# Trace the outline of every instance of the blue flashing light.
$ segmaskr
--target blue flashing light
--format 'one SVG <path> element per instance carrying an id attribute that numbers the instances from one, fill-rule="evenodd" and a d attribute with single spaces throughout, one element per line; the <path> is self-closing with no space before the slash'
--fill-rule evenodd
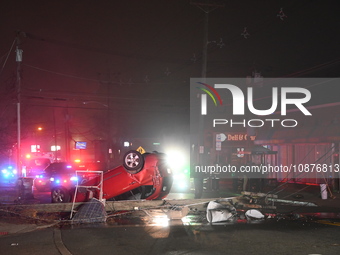
<path id="1" fill-rule="evenodd" d="M 54 181 L 58 184 L 60 183 L 60 180 L 58 179 Z"/>
<path id="2" fill-rule="evenodd" d="M 1 168 L 1 173 L 4 178 L 13 178 L 17 175 L 17 171 L 14 167 L 13 169 L 13 166 L 8 166 L 6 167 L 2 169 Z"/>
<path id="3" fill-rule="evenodd" d="M 78 182 L 76 181 L 78 181 L 78 177 L 74 176 L 73 176 L 69 179 L 72 181 Z"/>

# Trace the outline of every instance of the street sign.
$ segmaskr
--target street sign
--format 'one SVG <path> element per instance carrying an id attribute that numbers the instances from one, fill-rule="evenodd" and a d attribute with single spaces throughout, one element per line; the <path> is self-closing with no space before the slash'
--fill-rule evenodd
<path id="1" fill-rule="evenodd" d="M 142 154 L 144 154 L 146 152 L 144 148 L 140 146 L 137 148 L 137 151 Z"/>
<path id="2" fill-rule="evenodd" d="M 221 151 L 221 142 L 220 141 L 216 141 L 216 149 L 217 151 Z"/>
<path id="3" fill-rule="evenodd" d="M 223 134 L 216 134 L 216 149 L 217 151 L 221 151 L 221 145 L 223 139 L 223 142 L 225 138 L 221 135 L 225 135 Z"/>

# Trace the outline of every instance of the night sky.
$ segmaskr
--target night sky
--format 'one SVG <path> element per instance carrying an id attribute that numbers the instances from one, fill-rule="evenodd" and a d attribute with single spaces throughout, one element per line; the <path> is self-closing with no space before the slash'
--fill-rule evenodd
<path id="1" fill-rule="evenodd" d="M 105 116 L 110 115 L 113 120 L 111 126 L 114 134 L 128 136 L 158 136 L 165 132 L 188 131 L 189 115 L 189 87 L 190 77 L 200 77 L 204 27 L 204 13 L 202 9 L 190 2 L 202 3 L 208 1 L 170 0 L 134 0 L 114 1 L 110 0 L 54 1 L 29 1 L 8 0 L 1 1 L 0 16 L 0 29 L 1 33 L 0 48 L 1 71 L 0 82 L 2 94 L 1 111 L 14 109 L 16 66 L 14 49 L 9 53 L 16 36 L 16 31 L 20 31 L 21 47 L 23 51 L 22 74 L 22 86 L 23 120 L 28 128 L 38 123 L 51 123 L 54 115 L 57 119 L 57 125 L 63 126 L 66 119 L 71 117 L 75 129 L 84 134 L 94 130 L 99 137 L 104 130 Z M 340 68 L 339 33 L 339 6 L 336 1 L 299 0 L 269 1 L 210 1 L 224 6 L 209 11 L 208 77 L 247 77 L 255 70 L 265 77 L 338 77 Z M 328 102 L 335 102 L 340 89 L 334 93 L 323 87 L 324 94 L 318 94 Z M 2 117 L 11 117 L 3 113 Z"/>

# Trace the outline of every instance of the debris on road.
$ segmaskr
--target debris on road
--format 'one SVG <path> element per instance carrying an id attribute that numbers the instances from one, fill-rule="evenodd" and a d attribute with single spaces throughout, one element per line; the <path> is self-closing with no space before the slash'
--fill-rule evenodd
<path id="1" fill-rule="evenodd" d="M 73 224 L 74 223 L 92 223 L 105 222 L 107 217 L 107 212 L 106 214 L 105 208 L 102 202 L 95 198 L 93 198 L 88 202 L 83 204 L 75 214 L 72 219 Z"/>
<path id="2" fill-rule="evenodd" d="M 206 217 L 208 221 L 208 222 L 212 223 L 219 222 L 228 221 L 232 219 L 235 215 L 237 213 L 235 208 L 231 203 L 223 201 L 219 202 L 212 201 L 208 203 Z"/>

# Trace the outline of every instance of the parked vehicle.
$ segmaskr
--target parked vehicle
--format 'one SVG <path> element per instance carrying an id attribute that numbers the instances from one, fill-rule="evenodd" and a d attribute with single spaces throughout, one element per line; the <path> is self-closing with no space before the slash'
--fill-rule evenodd
<path id="1" fill-rule="evenodd" d="M 47 174 L 43 172 L 35 176 L 33 183 L 34 187 L 39 191 L 45 191 L 50 190 L 51 186 L 50 185 L 50 176 Z"/>
<path id="2" fill-rule="evenodd" d="M 54 162 L 47 166 L 40 174 L 35 176 L 34 183 L 35 188 L 39 191 L 51 190 L 52 184 L 55 185 L 62 183 L 65 186 L 69 186 L 70 189 L 72 187 L 79 181 L 77 180 L 82 178 L 88 180 L 91 176 L 90 171 L 104 171 L 105 167 L 99 163 L 80 163 L 58 162 Z M 76 172 L 81 170 L 90 172 L 86 174 L 84 171 L 83 175 L 76 176 Z"/>
<path id="3" fill-rule="evenodd" d="M 50 158 L 35 157 L 27 161 L 26 176 L 28 177 L 32 177 L 34 178 L 40 175 L 44 174 L 44 169 L 50 165 L 52 161 L 51 160 Z"/>
<path id="4" fill-rule="evenodd" d="M 140 154 L 138 151 L 130 151 L 125 154 L 122 165 L 110 170 L 103 172 L 102 193 L 104 199 L 109 200 L 138 199 L 145 199 L 150 200 L 157 199 L 161 199 L 167 196 L 170 191 L 172 184 L 172 176 L 171 171 L 167 165 L 165 154 L 156 152 Z M 53 203 L 65 203 L 73 201 L 73 199 L 77 202 L 85 201 L 91 197 L 99 198 L 100 190 L 96 187 L 101 181 L 101 177 L 99 173 L 85 172 L 78 172 L 71 170 L 61 174 L 55 174 L 51 179 L 51 197 Z"/>

